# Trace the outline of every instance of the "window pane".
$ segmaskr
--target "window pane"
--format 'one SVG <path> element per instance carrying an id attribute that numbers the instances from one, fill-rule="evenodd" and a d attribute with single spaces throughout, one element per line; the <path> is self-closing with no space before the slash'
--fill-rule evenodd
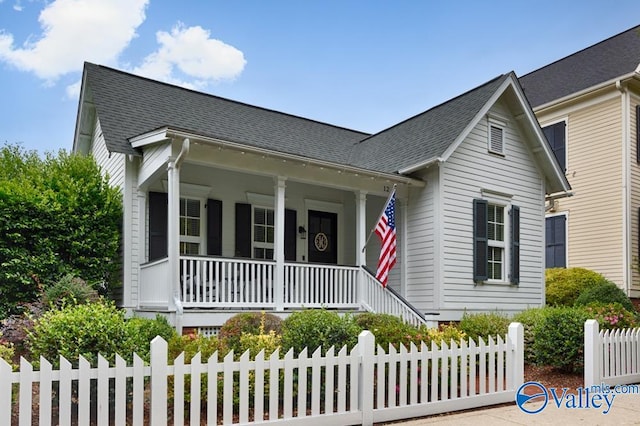
<path id="1" fill-rule="evenodd" d="M 267 209 L 267 224 L 272 226 L 275 224 L 274 219 L 274 210 L 269 209 L 268 211 Z"/>
<path id="2" fill-rule="evenodd" d="M 502 270 L 503 272 L 503 249 L 498 247 L 489 247 L 488 254 L 488 268 L 489 272 L 488 275 L 489 279 L 501 280 L 503 277 Z"/>
<path id="3" fill-rule="evenodd" d="M 264 255 L 265 249 L 261 248 L 254 248 L 254 258 L 261 259 L 265 258 L 264 257 Z"/>
<path id="4" fill-rule="evenodd" d="M 180 204 L 180 216 L 185 216 L 186 214 L 186 199 L 182 198 L 180 200 L 179 206 Z"/>
<path id="5" fill-rule="evenodd" d="M 266 242 L 270 243 L 274 243 L 274 230 L 276 230 L 272 227 L 270 227 L 266 229 L 267 233 L 267 238 Z"/>
<path id="6" fill-rule="evenodd" d="M 190 218 L 186 219 L 186 225 L 185 234 L 183 235 L 190 236 L 199 236 L 200 234 L 200 219 L 188 219 Z"/>
<path id="7" fill-rule="evenodd" d="M 254 213 L 254 223 L 257 224 L 265 224 L 265 210 L 260 208 L 255 208 Z"/>
<path id="8" fill-rule="evenodd" d="M 256 225 L 254 227 L 254 241 L 259 242 L 265 242 L 265 230 L 264 226 Z"/>
<path id="9" fill-rule="evenodd" d="M 198 255 L 199 253 L 199 244 L 197 243 L 181 242 L 180 245 L 180 254 L 183 255 Z"/>
<path id="10" fill-rule="evenodd" d="M 200 200 L 195 200 L 190 199 L 186 200 L 187 203 L 186 208 L 187 212 L 187 216 L 192 217 L 200 217 Z"/>
<path id="11" fill-rule="evenodd" d="M 266 255 L 265 259 L 273 259 L 274 250 L 272 249 L 265 249 Z"/>

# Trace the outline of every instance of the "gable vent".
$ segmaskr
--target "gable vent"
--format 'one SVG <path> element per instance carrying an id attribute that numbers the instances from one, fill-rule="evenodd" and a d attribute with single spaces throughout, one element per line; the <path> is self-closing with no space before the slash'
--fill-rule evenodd
<path id="1" fill-rule="evenodd" d="M 503 138 L 503 129 L 495 126 L 490 126 L 490 134 L 489 149 L 491 152 L 498 153 L 502 154 L 504 149 Z"/>

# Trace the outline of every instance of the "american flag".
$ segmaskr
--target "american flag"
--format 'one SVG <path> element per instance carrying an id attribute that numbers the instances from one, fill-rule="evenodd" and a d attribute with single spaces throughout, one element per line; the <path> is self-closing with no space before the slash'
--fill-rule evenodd
<path id="1" fill-rule="evenodd" d="M 389 272 L 396 262 L 396 236 L 395 213 L 395 189 L 389 198 L 382 214 L 376 226 L 375 231 L 381 242 L 381 248 L 376 275 L 376 277 L 382 284 L 384 288 L 387 285 Z"/>

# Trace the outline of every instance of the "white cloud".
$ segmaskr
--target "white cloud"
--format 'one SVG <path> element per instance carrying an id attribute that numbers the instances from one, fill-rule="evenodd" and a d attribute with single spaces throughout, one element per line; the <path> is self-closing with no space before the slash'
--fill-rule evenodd
<path id="1" fill-rule="evenodd" d="M 149 0 L 56 0 L 46 5 L 40 14 L 39 21 L 43 34 L 35 41 L 29 40 L 20 47 L 15 47 L 13 36 L 5 32 L 0 33 L 0 60 L 9 63 L 22 70 L 30 72 L 49 82 L 53 82 L 60 76 L 70 72 L 81 70 L 84 60 L 105 64 L 116 63 L 118 56 L 129 44 L 136 35 L 136 29 L 145 19 L 145 10 Z"/>
<path id="2" fill-rule="evenodd" d="M 186 27 L 179 22 L 169 33 L 162 31 L 157 32 L 156 37 L 160 45 L 159 49 L 146 57 L 141 65 L 134 68 L 131 72 L 159 80 L 192 88 L 201 88 L 213 81 L 236 78 L 242 71 L 246 63 L 243 53 L 239 50 L 219 40 L 210 38 L 210 31 L 198 26 Z M 177 71 L 191 79 L 187 81 L 176 76 Z"/>

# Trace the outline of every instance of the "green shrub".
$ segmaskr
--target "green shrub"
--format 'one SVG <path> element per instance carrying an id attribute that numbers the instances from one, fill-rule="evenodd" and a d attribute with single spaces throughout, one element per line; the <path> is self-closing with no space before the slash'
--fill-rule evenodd
<path id="1" fill-rule="evenodd" d="M 273 330 L 277 334 L 281 334 L 282 324 L 282 320 L 278 317 L 272 314 L 263 312 L 261 313 L 252 312 L 250 313 L 241 313 L 234 316 L 225 322 L 221 328 L 219 334 L 219 338 L 226 348 L 232 350 L 236 353 L 242 353 L 242 348 L 240 343 L 240 339 L 243 333 L 253 334 L 256 335 L 260 333 L 261 325 L 263 325 L 265 334 Z"/>
<path id="2" fill-rule="evenodd" d="M 400 344 L 408 347 L 411 342 L 417 343 L 419 339 L 419 329 L 406 323 L 400 318 L 389 314 L 375 313 L 362 313 L 355 316 L 355 323 L 363 330 L 369 330 L 375 337 L 376 345 L 381 346 L 386 352 L 392 344 L 398 350 Z"/>
<path id="3" fill-rule="evenodd" d="M 580 294 L 585 290 L 598 284 L 607 282 L 606 278 L 600 274 L 583 268 L 548 268 L 545 273 L 546 301 L 547 305 L 554 306 L 573 306 Z"/>
<path id="4" fill-rule="evenodd" d="M 201 353 L 201 358 L 204 363 L 213 353 L 220 350 L 218 358 L 221 361 L 226 353 L 221 348 L 220 342 L 218 338 L 214 336 L 208 337 L 195 334 L 185 335 L 179 336 L 176 334 L 168 340 L 168 354 L 170 362 L 173 362 L 183 351 L 185 355 L 185 363 L 189 363 L 193 357 L 199 352 Z"/>
<path id="5" fill-rule="evenodd" d="M 98 300 L 98 293 L 82 279 L 77 277 L 73 274 L 67 274 L 53 285 L 45 289 L 43 295 L 43 300 L 45 304 L 51 307 L 58 308 L 70 304 L 80 304 L 90 302 L 94 302 Z"/>
<path id="6" fill-rule="evenodd" d="M 290 349 L 294 350 L 295 354 L 299 354 L 306 347 L 309 354 L 313 353 L 318 347 L 322 347 L 323 353 L 333 345 L 337 351 L 346 345 L 351 349 L 357 342 L 358 335 L 361 330 L 351 315 L 340 316 L 335 312 L 319 309 L 297 311 L 284 320 L 282 326 L 282 348 L 285 353 Z"/>
<path id="7" fill-rule="evenodd" d="M 417 344 L 423 341 L 430 347 L 433 342 L 439 349 L 443 341 L 444 342 L 451 347 L 451 341 L 455 341 L 459 345 L 461 341 L 467 339 L 467 335 L 455 325 L 451 324 L 446 324 L 436 328 L 420 327 L 418 334 L 416 337 L 417 342 L 413 342 Z"/>
<path id="8" fill-rule="evenodd" d="M 551 312 L 558 308 L 546 307 L 541 307 L 537 308 L 529 308 L 515 315 L 512 319 L 513 322 L 520 322 L 523 326 L 525 351 L 524 356 L 524 360 L 526 364 L 534 365 L 538 363 L 536 357 L 534 346 L 534 331 L 537 325 Z"/>
<path id="9" fill-rule="evenodd" d="M 634 328 L 638 326 L 639 324 L 637 313 L 627 310 L 624 306 L 619 303 L 592 303 L 585 308 L 590 318 L 597 320 L 601 329 Z"/>
<path id="10" fill-rule="evenodd" d="M 64 307 L 59 310 L 51 310 L 45 313 L 35 321 L 32 331 L 28 333 L 28 342 L 31 349 L 32 360 L 37 361 L 41 355 L 54 365 L 59 366 L 59 355 L 63 356 L 76 366 L 80 354 L 96 366 L 98 352 L 112 363 L 117 353 L 127 360 L 131 360 L 131 347 L 125 325 L 124 312 L 116 308 L 112 302 L 100 301 L 101 302 Z"/>
<path id="11" fill-rule="evenodd" d="M 635 312 L 635 307 L 625 292 L 614 283 L 609 281 L 605 281 L 590 287 L 583 290 L 577 298 L 575 304 L 581 306 L 586 306 L 594 302 L 602 304 L 613 303 L 617 303 L 623 306 L 628 311 Z"/>
<path id="12" fill-rule="evenodd" d="M 122 206 L 120 190 L 109 186 L 108 177 L 102 175 L 99 167 L 91 156 L 69 154 L 61 150 L 57 155 L 47 154 L 43 158 L 34 151 L 28 151 L 17 145 L 6 145 L 0 148 L 0 247 L 0 319 L 18 312 L 17 307 L 20 303 L 32 302 L 39 298 L 41 289 L 56 282 L 62 277 L 70 273 L 81 277 L 107 291 L 119 285 L 119 265 L 120 231 L 122 219 Z"/>
<path id="13" fill-rule="evenodd" d="M 590 317 L 582 307 L 561 307 L 546 313 L 534 329 L 534 344 L 535 358 L 540 364 L 552 366 L 566 372 L 580 372 L 584 364 L 584 323 Z"/>
<path id="14" fill-rule="evenodd" d="M 158 335 L 168 342 L 176 336 L 175 328 L 168 322 L 166 318 L 160 315 L 156 315 L 155 319 L 150 319 L 138 317 L 129 318 L 126 322 L 126 327 L 132 351 L 134 352 L 144 360 L 148 362 L 150 353 L 150 342 Z"/>
<path id="15" fill-rule="evenodd" d="M 486 342 L 488 336 L 504 336 L 508 331 L 508 327 L 510 323 L 510 319 L 505 315 L 498 312 L 482 313 L 478 313 L 470 314 L 465 312 L 461 320 L 458 325 L 458 328 L 465 333 L 467 337 L 477 342 L 480 337 Z"/>

